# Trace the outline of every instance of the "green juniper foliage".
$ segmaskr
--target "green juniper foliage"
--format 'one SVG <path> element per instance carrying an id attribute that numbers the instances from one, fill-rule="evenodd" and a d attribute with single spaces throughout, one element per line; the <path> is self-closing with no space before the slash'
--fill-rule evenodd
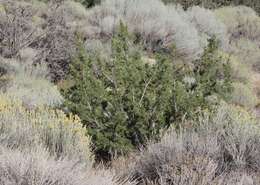
<path id="1" fill-rule="evenodd" d="M 216 52 L 218 48 L 218 44 L 215 40 L 214 38 L 210 39 L 209 40 L 209 44 L 207 48 L 205 50 L 203 55 L 200 60 L 195 61 L 195 70 L 194 70 L 198 84 L 198 88 L 202 93 L 203 91 L 203 96 L 206 97 L 212 95 L 217 95 L 227 101 L 230 99 L 230 92 L 232 91 L 231 78 L 231 67 L 228 60 L 227 61 L 223 61 L 222 57 L 217 56 Z"/>
<path id="2" fill-rule="evenodd" d="M 214 93 L 223 92 L 212 84 L 211 89 L 203 88 L 203 83 L 208 83 L 212 76 L 216 75 L 216 71 L 212 70 L 212 74 L 203 73 L 201 68 L 190 72 L 196 80 L 192 85 L 183 82 L 184 74 L 177 69 L 166 54 L 157 55 L 155 64 L 149 64 L 142 61 L 140 53 L 136 52 L 132 52 L 129 48 L 131 41 L 126 27 L 121 23 L 119 28 L 112 40 L 112 56 L 110 61 L 101 61 L 98 56 L 89 55 L 85 52 L 84 47 L 79 46 L 77 54 L 72 64 L 68 81 L 71 81 L 71 86 L 64 90 L 64 95 L 67 100 L 66 105 L 72 112 L 80 116 L 93 140 L 97 156 L 108 156 L 115 153 L 121 154 L 129 151 L 134 148 L 143 144 L 149 139 L 158 139 L 161 129 L 169 127 L 170 125 L 181 121 L 184 116 L 190 117 L 199 109 L 209 108 L 205 97 Z M 202 59 L 201 64 L 207 66 L 212 60 L 206 53 Z M 216 61 L 213 65 L 220 61 Z M 207 62 L 202 60 L 209 60 Z"/>

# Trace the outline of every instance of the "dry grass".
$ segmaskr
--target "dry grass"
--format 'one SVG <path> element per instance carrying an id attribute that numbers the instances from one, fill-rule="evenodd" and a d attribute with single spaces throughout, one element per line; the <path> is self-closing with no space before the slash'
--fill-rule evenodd
<path id="1" fill-rule="evenodd" d="M 259 154 L 260 150 L 259 135 L 260 128 L 255 118 L 241 108 L 228 106 L 224 104 L 218 110 L 213 118 L 203 117 L 197 124 L 198 128 L 185 128 L 180 130 L 170 129 L 164 136 L 160 142 L 150 144 L 135 157 L 131 160 L 126 169 L 124 169 L 127 165 L 121 162 L 122 166 L 119 171 L 125 170 L 126 174 L 129 173 L 135 178 L 139 180 L 140 184 L 181 185 L 201 185 L 224 184 L 231 185 L 240 183 L 245 184 L 251 182 L 256 185 L 259 181 L 257 175 L 260 171 Z"/>
<path id="2" fill-rule="evenodd" d="M 0 184 L 3 185 L 69 185 L 135 185 L 132 183 L 119 183 L 115 177 L 112 173 L 106 170 L 99 170 L 89 169 L 80 164 L 76 161 L 64 159 L 56 160 L 48 155 L 48 153 L 41 149 L 36 150 L 32 151 L 23 152 L 14 150 L 8 150 L 4 148 L 0 148 Z"/>

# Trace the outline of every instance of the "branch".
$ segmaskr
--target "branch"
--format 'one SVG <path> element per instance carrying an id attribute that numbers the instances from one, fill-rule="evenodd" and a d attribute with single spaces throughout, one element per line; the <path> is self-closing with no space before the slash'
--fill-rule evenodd
<path id="1" fill-rule="evenodd" d="M 139 105 L 140 107 L 143 100 L 145 94 L 150 83 L 152 79 L 151 77 L 148 82 L 146 84 L 141 98 L 139 102 Z"/>

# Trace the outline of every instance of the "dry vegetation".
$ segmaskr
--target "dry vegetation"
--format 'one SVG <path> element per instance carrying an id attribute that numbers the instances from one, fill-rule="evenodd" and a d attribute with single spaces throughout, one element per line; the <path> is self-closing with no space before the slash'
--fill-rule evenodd
<path id="1" fill-rule="evenodd" d="M 255 113 L 259 114 L 260 80 L 260 18 L 253 9 L 245 6 L 228 6 L 215 9 L 208 9 L 197 6 L 190 7 L 184 10 L 180 5 L 174 4 L 167 5 L 159 0 L 104 0 L 99 5 L 86 9 L 79 1 L 65 0 L 46 1 L 30 0 L 0 0 L 0 185 L 164 185 L 260 185 L 260 122 Z M 129 46 L 129 51 L 133 53 L 140 51 L 140 60 L 152 68 L 157 63 L 156 54 L 163 53 L 170 58 L 171 62 L 186 74 L 182 80 L 185 87 L 192 89 L 197 82 L 190 72 L 200 64 L 195 63 L 205 56 L 204 50 L 210 44 L 209 39 L 215 38 L 219 46 L 217 52 L 205 57 L 221 58 L 221 62 L 228 61 L 231 67 L 232 92 L 226 103 L 214 94 L 205 98 L 215 105 L 209 110 L 196 109 L 195 115 L 200 115 L 191 119 L 184 113 L 181 122 L 171 126 L 166 130 L 161 130 L 161 138 L 150 142 L 139 150 L 133 150 L 129 155 L 117 157 L 107 165 L 99 164 L 95 159 L 91 135 L 87 130 L 82 120 L 63 104 L 65 100 L 60 91 L 73 86 L 75 82 L 66 80 L 70 65 L 78 50 L 79 40 L 83 41 L 84 51 L 97 61 L 105 61 L 107 65 L 113 60 L 120 58 L 113 50 L 113 39 L 120 24 L 126 25 L 133 41 Z M 153 93 L 151 89 L 147 89 L 151 81 L 147 80 L 140 102 L 148 101 L 144 97 L 146 92 Z M 100 71 L 92 66 L 97 77 Z M 105 118 L 111 116 L 104 110 L 100 110 L 106 113 Z M 114 85 L 117 93 L 121 89 Z M 104 90 L 110 93 L 110 88 Z M 140 113 L 141 118 L 146 113 Z M 165 115 L 158 115 L 159 119 Z"/>
<path id="2" fill-rule="evenodd" d="M 142 179 L 140 184 L 149 184 L 151 183 L 167 185 L 173 184 L 179 185 L 186 184 L 190 185 L 229 184 L 235 184 L 239 183 L 246 184 L 253 182 L 255 184 L 259 184 L 259 178 L 257 177 L 259 172 L 259 126 L 256 120 L 245 111 L 240 108 L 233 106 L 231 107 L 226 104 L 222 104 L 217 111 L 212 119 L 209 119 L 207 115 L 202 116 L 198 123 L 199 125 L 197 129 L 184 127 L 180 131 L 173 128 L 164 134 L 160 142 L 148 144 L 147 148 L 134 156 L 127 165 L 119 161 L 115 161 L 114 165 L 120 174 L 129 174 L 138 179 Z"/>

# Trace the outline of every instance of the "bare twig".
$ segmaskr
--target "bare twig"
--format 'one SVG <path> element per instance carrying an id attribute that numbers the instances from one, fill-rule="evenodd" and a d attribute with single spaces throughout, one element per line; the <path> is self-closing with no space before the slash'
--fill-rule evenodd
<path id="1" fill-rule="evenodd" d="M 145 87 L 143 91 L 142 96 L 139 102 L 139 105 L 140 107 L 142 102 L 148 87 L 152 79 L 151 77 L 149 80 L 145 85 Z"/>

